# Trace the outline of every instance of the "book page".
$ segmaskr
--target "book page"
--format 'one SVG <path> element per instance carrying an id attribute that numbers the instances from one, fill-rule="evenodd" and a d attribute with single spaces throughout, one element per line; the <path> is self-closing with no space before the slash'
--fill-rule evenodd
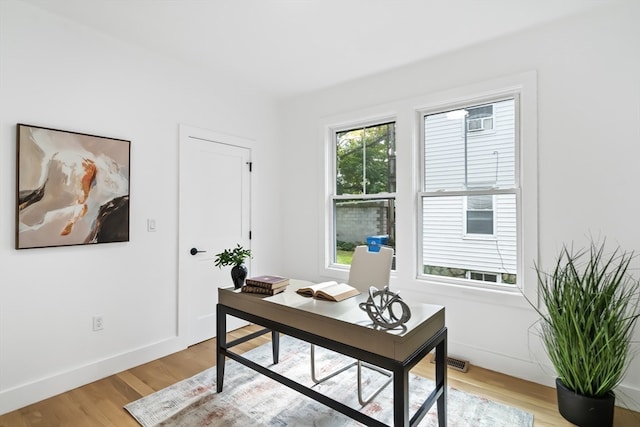
<path id="1" fill-rule="evenodd" d="M 330 282 L 324 282 L 298 289 L 297 292 L 300 294 L 308 296 L 315 296 L 316 292 L 321 289 L 322 289 L 335 285 L 337 285 L 337 282 L 333 281 L 328 281 Z"/>
<path id="2" fill-rule="evenodd" d="M 350 297 L 360 294 L 360 292 L 356 288 L 344 283 L 336 284 L 324 287 L 316 291 L 315 297 L 319 299 L 324 299 L 334 301 L 341 301 Z"/>

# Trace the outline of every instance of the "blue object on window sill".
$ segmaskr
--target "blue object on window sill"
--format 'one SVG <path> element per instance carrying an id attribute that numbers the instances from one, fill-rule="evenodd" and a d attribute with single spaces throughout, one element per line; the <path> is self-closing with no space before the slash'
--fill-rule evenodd
<path id="1" fill-rule="evenodd" d="M 368 236 L 366 239 L 368 247 L 369 252 L 379 252 L 380 250 L 380 246 L 389 244 L 388 243 L 388 235 L 379 235 L 375 236 Z"/>

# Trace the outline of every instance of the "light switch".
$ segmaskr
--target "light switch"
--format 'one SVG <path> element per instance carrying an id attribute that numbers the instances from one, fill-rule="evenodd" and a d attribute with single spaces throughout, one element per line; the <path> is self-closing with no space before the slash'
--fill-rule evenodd
<path id="1" fill-rule="evenodd" d="M 154 219 L 147 219 L 147 231 L 150 232 L 155 232 L 156 230 L 156 220 Z"/>

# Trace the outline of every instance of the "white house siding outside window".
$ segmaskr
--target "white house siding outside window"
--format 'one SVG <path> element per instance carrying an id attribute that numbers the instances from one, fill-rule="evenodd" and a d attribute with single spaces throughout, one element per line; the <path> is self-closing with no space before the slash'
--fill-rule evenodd
<path id="1" fill-rule="evenodd" d="M 518 97 L 514 95 L 499 99 L 421 113 L 423 159 L 422 190 L 419 195 L 421 207 L 419 222 L 421 230 L 421 270 L 419 276 L 483 287 L 514 287 L 517 282 L 518 212 L 519 188 L 518 169 Z"/>
<path id="2" fill-rule="evenodd" d="M 384 122 L 364 126 L 350 127 L 346 129 L 334 130 L 335 146 L 335 171 L 334 190 L 331 196 L 333 209 L 332 213 L 334 252 L 333 263 L 341 265 L 350 265 L 355 246 L 367 243 L 367 238 L 375 237 L 377 241 L 389 246 L 395 247 L 395 197 L 396 187 L 395 122 Z"/>

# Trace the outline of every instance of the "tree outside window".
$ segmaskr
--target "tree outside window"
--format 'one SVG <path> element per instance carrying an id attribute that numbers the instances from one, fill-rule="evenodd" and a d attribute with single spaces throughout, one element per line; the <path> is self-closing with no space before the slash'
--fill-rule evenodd
<path id="1" fill-rule="evenodd" d="M 347 129 L 335 132 L 335 192 L 333 196 L 334 248 L 334 263 L 350 265 L 353 251 L 356 245 L 368 244 L 366 239 L 374 236 L 379 237 L 390 246 L 395 246 L 395 202 L 396 180 L 395 137 L 395 121 L 373 125 Z"/>

